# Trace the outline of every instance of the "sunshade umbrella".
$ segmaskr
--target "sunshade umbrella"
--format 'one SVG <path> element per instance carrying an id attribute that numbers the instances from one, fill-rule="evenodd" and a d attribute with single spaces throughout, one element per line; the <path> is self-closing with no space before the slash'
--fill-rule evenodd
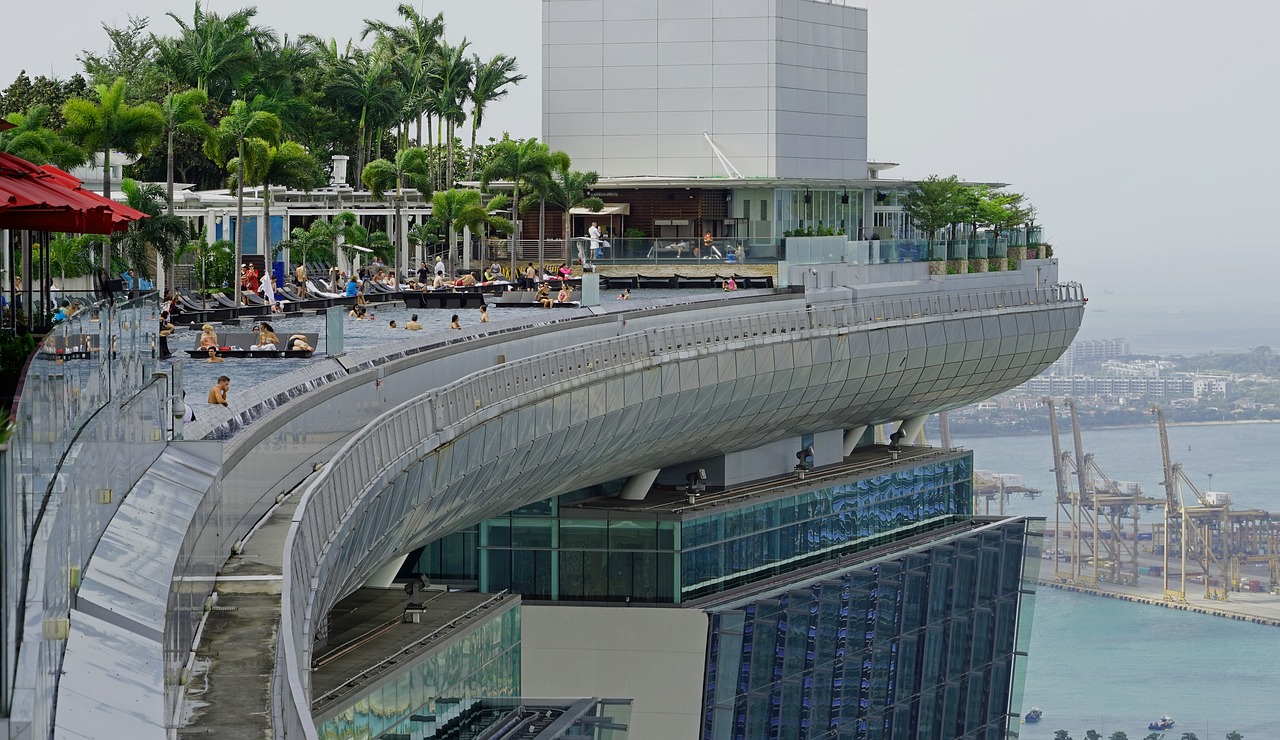
<path id="1" fill-rule="evenodd" d="M 131 221 L 147 217 L 145 214 L 85 189 L 80 181 L 67 173 L 47 165 L 40 167 L 8 154 L 0 153 L 0 228 L 108 234 L 125 229 Z"/>

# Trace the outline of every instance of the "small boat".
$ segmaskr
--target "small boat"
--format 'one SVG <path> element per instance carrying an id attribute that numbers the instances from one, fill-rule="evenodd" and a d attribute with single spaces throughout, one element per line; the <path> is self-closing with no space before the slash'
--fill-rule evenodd
<path id="1" fill-rule="evenodd" d="M 1148 729 L 1154 731 L 1166 731 L 1172 729 L 1175 723 L 1174 719 L 1166 715 L 1162 715 L 1159 719 L 1148 724 Z"/>
<path id="2" fill-rule="evenodd" d="M 1038 707 L 1033 707 L 1024 717 L 1024 723 L 1036 723 L 1040 721 L 1043 713 Z"/>

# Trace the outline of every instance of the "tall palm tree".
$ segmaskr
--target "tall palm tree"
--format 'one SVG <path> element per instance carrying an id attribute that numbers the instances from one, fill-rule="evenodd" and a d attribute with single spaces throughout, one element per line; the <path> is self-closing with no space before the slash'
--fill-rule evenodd
<path id="1" fill-rule="evenodd" d="M 166 14 L 179 25 L 179 34 L 173 38 L 159 39 L 157 46 L 157 61 L 172 80 L 203 91 L 212 99 L 226 104 L 240 93 L 239 86 L 254 69 L 259 52 L 277 40 L 272 29 L 252 25 L 258 10 L 250 6 L 224 16 L 203 10 L 201 3 L 197 0 L 190 24 L 171 12 Z"/>
<path id="2" fill-rule="evenodd" d="M 600 198 L 589 196 L 588 191 L 599 181 L 599 174 L 593 171 L 585 172 L 571 170 L 567 167 L 557 168 L 548 179 L 545 199 L 547 203 L 563 210 L 563 237 L 567 254 L 571 231 L 571 221 L 570 210 L 577 208 L 584 208 L 594 212 L 600 211 L 605 205 Z"/>
<path id="3" fill-rule="evenodd" d="M 242 98 L 251 99 L 262 96 L 267 103 L 261 108 L 281 118 L 282 131 L 291 138 L 299 139 L 315 119 L 315 107 L 306 92 L 308 85 L 307 76 L 319 67 L 319 60 L 310 41 L 305 37 L 292 40 L 286 35 L 279 43 L 266 46 L 256 56 L 254 66 L 243 79 Z"/>
<path id="4" fill-rule="evenodd" d="M 83 150 L 59 136 L 56 132 L 46 127 L 50 111 L 48 105 L 35 105 L 26 114 L 14 113 L 5 118 L 16 127 L 6 131 L 0 131 L 0 151 L 16 156 L 37 165 L 50 164 L 65 170 L 81 165 L 88 159 Z"/>
<path id="5" fill-rule="evenodd" d="M 114 238 L 131 267 L 144 277 L 152 277 L 151 254 L 157 254 L 163 259 L 166 272 L 172 265 L 175 252 L 173 244 L 187 235 L 187 225 L 181 218 L 166 213 L 165 190 L 157 183 L 142 184 L 126 177 L 120 184 L 127 205 L 146 214 L 149 218 L 139 219 L 131 223 L 126 231 L 119 232 Z"/>
<path id="6" fill-rule="evenodd" d="M 438 137 L 445 146 L 446 154 L 443 187 L 452 188 L 454 181 L 454 145 L 456 127 L 465 120 L 464 102 L 470 91 L 474 70 L 469 59 L 464 55 L 470 43 L 464 38 L 456 47 L 441 40 L 430 60 L 431 95 L 438 115 L 437 126 Z"/>
<path id="7" fill-rule="evenodd" d="M 194 89 L 168 93 L 160 104 L 166 143 L 166 182 L 167 214 L 172 217 L 174 196 L 175 141 L 177 134 L 188 134 L 203 138 L 207 135 L 209 127 L 204 118 L 204 107 L 208 101 L 207 95 L 202 91 Z M 166 284 L 173 285 L 172 271 Z"/>
<path id="8" fill-rule="evenodd" d="M 401 85 L 405 92 L 402 109 L 405 136 L 401 141 L 401 146 L 406 146 L 407 124 L 412 121 L 416 123 L 417 146 L 423 146 L 423 115 L 427 108 L 426 100 L 428 63 L 444 32 L 444 18 L 442 12 L 430 18 L 422 14 L 410 4 L 402 3 L 397 8 L 397 13 L 404 21 L 403 25 L 394 25 L 383 21 L 367 20 L 361 36 L 362 41 L 372 33 L 388 39 L 396 49 L 401 62 Z"/>
<path id="9" fill-rule="evenodd" d="M 390 121 L 394 121 L 399 109 L 401 92 L 395 80 L 394 68 L 388 55 L 381 53 L 369 54 L 360 54 L 351 59 L 342 59 L 337 62 L 325 91 L 328 96 L 351 111 L 358 119 L 358 144 L 354 174 L 355 181 L 359 183 L 369 147 L 369 128 Z"/>
<path id="10" fill-rule="evenodd" d="M 400 259 L 403 246 L 402 222 L 401 218 L 402 190 L 406 184 L 417 189 L 424 194 L 430 193 L 430 157 L 426 150 L 420 147 L 401 148 L 397 153 L 394 160 L 378 159 L 369 163 L 362 174 L 362 182 L 370 191 L 374 200 L 382 200 L 385 193 L 393 188 L 395 192 L 393 199 L 395 211 L 395 253 L 392 261 L 397 281 L 400 275 Z"/>
<path id="11" fill-rule="evenodd" d="M 309 189 L 318 185 L 316 161 L 302 145 L 292 141 L 284 141 L 278 147 L 261 138 L 252 138 L 245 142 L 244 150 L 246 159 L 243 170 L 247 185 L 260 186 L 262 193 L 262 216 L 259 228 L 259 243 L 269 263 L 273 254 L 270 242 L 271 194 L 269 189 L 273 184 L 300 189 Z M 240 171 L 240 163 L 234 158 L 227 166 L 229 170 Z"/>
<path id="12" fill-rule="evenodd" d="M 73 98 L 64 104 L 62 111 L 66 124 L 62 132 L 87 150 L 103 153 L 103 195 L 110 199 L 112 190 L 110 156 L 113 149 L 128 155 L 140 155 L 158 143 L 164 131 L 163 115 L 158 105 L 152 102 L 130 107 L 125 100 L 125 79 L 121 76 L 110 86 L 100 84 L 95 86 L 96 102 L 82 98 Z M 110 272 L 110 245 L 104 243 L 102 267 Z"/>
<path id="13" fill-rule="evenodd" d="M 472 104 L 471 139 L 468 161 L 468 179 L 475 179 L 475 155 L 477 132 L 483 121 L 484 114 L 489 103 L 496 101 L 506 96 L 508 92 L 508 86 L 517 84 L 526 79 L 526 75 L 517 73 L 518 66 L 515 58 L 503 54 L 499 54 L 484 62 L 478 55 L 473 55 L 472 63 L 474 74 L 471 88 L 468 94 Z"/>
<path id="14" fill-rule="evenodd" d="M 245 152 L 246 142 L 251 139 L 260 139 L 273 144 L 278 140 L 281 127 L 279 119 L 273 114 L 256 108 L 254 104 L 241 100 L 237 100 L 232 103 L 229 114 L 221 119 L 217 128 L 210 131 L 205 143 L 205 154 L 221 165 L 229 164 L 232 159 L 236 160 L 235 177 L 237 200 L 237 212 L 234 242 L 234 266 L 238 270 L 242 258 L 243 236 L 243 185 L 246 181 L 244 169 L 246 163 Z M 235 300 L 238 305 L 243 298 L 239 279 L 234 279 Z"/>
<path id="15" fill-rule="evenodd" d="M 482 172 L 482 186 L 486 188 L 495 180 L 505 180 L 513 183 L 512 210 L 514 222 L 511 234 L 510 256 L 513 275 L 517 253 L 517 242 L 520 231 L 520 188 L 532 179 L 549 176 L 555 161 L 548 146 L 534 138 L 518 141 L 506 139 L 494 145 L 492 159 Z"/>
<path id="16" fill-rule="evenodd" d="M 538 257 L 540 265 L 544 264 L 546 259 L 545 249 L 546 233 L 546 207 L 548 199 L 555 184 L 551 177 L 553 173 L 563 170 L 567 171 L 572 164 L 568 154 L 558 150 L 550 153 L 551 160 L 550 167 L 547 172 L 535 174 L 530 178 L 528 183 L 529 193 L 536 196 L 539 202 L 538 223 Z M 567 242 L 565 246 L 567 254 Z"/>

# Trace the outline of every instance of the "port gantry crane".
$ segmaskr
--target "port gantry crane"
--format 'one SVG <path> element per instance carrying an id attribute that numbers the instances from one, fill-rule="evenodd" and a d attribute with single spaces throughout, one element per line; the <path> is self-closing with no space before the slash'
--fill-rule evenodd
<path id="1" fill-rule="evenodd" d="M 1162 505 L 1162 500 L 1145 497 L 1137 484 L 1115 482 L 1098 466 L 1092 454 L 1084 453 L 1077 409 L 1073 399 L 1066 399 L 1071 419 L 1074 453 L 1062 450 L 1056 406 L 1052 397 L 1043 397 L 1043 401 L 1049 410 L 1056 490 L 1054 550 L 1055 580 L 1096 589 L 1099 583 L 1114 583 L 1125 586 L 1137 585 L 1139 579 L 1138 538 L 1141 509 Z M 1063 513 L 1067 516 L 1070 553 L 1063 553 Z M 1074 471 L 1077 487 L 1071 490 L 1069 475 Z M 1063 570 L 1063 558 L 1067 558 L 1070 568 Z"/>
<path id="2" fill-rule="evenodd" d="M 1177 589 L 1170 589 L 1166 579 L 1166 599 L 1185 601 L 1185 560 L 1188 553 L 1196 559 L 1201 568 L 1206 587 L 1206 598 L 1226 600 L 1231 589 L 1249 590 L 1242 566 L 1256 563 L 1269 565 L 1270 590 L 1280 589 L 1280 514 L 1257 509 L 1231 509 L 1229 498 L 1216 500 L 1198 489 L 1178 463 L 1172 461 L 1163 410 L 1157 407 L 1153 409 L 1158 421 L 1166 493 L 1165 550 L 1166 563 L 1171 549 L 1170 538 L 1177 537 L 1177 547 L 1183 558 L 1183 576 Z M 1195 500 L 1191 506 L 1184 501 L 1184 486 L 1192 492 Z"/>
<path id="3" fill-rule="evenodd" d="M 1231 552 L 1228 504 L 1215 505 L 1199 490 L 1182 469 L 1181 464 L 1173 461 L 1171 457 L 1165 418 L 1162 407 L 1156 406 L 1152 409 L 1157 419 L 1163 467 L 1163 486 L 1166 494 L 1163 544 L 1164 564 L 1164 590 L 1166 600 L 1186 602 L 1187 557 L 1192 555 L 1200 566 L 1205 586 L 1205 598 L 1227 600 L 1229 577 L 1226 558 Z M 1169 559 L 1171 549 L 1176 544 L 1181 558 L 1180 578 L 1177 589 L 1170 589 Z M 1185 500 L 1184 487 L 1192 492 L 1195 500 L 1194 505 L 1188 506 Z M 1219 574 L 1221 580 L 1215 585 L 1211 572 Z M 1170 539 L 1176 535 L 1176 543 Z"/>

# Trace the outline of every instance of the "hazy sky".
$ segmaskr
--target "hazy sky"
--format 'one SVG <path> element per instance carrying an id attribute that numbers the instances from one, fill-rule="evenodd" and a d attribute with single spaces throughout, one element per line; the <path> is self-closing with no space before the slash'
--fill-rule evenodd
<path id="1" fill-rule="evenodd" d="M 1159 311 L 1221 311 L 1224 322 L 1243 312 L 1279 315 L 1280 239 L 1272 222 L 1280 202 L 1277 92 L 1280 80 L 1280 4 L 1272 0 L 1227 0 L 1215 3 L 1143 0 L 865 0 L 870 12 L 870 143 L 871 158 L 902 163 L 886 175 L 914 178 L 934 173 L 1008 182 L 1032 198 L 1063 265 L 1064 278 L 1085 281 L 1097 307 L 1141 306 Z M 6 45 L 0 56 L 0 84 L 8 84 L 20 69 L 66 76 L 75 71 L 77 50 L 106 48 L 100 23 L 123 24 L 127 13 L 149 17 L 159 33 L 174 30 L 167 9 L 189 18 L 192 3 L 147 0 L 110 3 L 64 0 L 58 3 L 8 3 L 5 9 Z M 420 3 L 427 12 L 445 11 L 450 41 L 466 36 L 479 54 L 514 53 L 531 79 L 490 113 L 488 134 L 539 135 L 540 7 L 538 0 L 463 0 Z M 261 2 L 259 20 L 291 36 L 306 32 L 343 39 L 358 35 L 364 17 L 395 18 L 396 1 Z M 248 4 L 216 0 L 205 6 L 222 13 Z M 1280 346 L 1280 329 L 1258 341 Z"/>

